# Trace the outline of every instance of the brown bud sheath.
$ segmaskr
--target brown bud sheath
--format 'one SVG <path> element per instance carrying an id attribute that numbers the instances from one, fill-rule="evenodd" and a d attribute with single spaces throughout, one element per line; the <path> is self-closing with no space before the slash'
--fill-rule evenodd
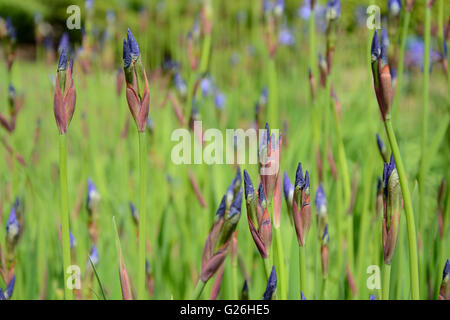
<path id="1" fill-rule="evenodd" d="M 56 82 L 54 97 L 54 113 L 56 121 L 60 134 L 65 134 L 67 130 L 69 124 L 72 118 L 75 109 L 76 97 L 76 93 L 72 77 L 72 72 L 70 64 L 69 64 L 66 75 L 65 84 L 65 93 L 62 92 L 59 83 L 59 77 L 57 72 L 56 78 Z"/>
<path id="2" fill-rule="evenodd" d="M 126 96 L 129 108 L 132 115 L 136 123 L 139 132 L 144 132 L 146 128 L 147 121 L 149 110 L 149 91 L 148 82 L 146 74 L 144 69 L 143 73 L 144 73 L 145 86 L 143 96 L 141 100 L 137 93 L 135 88 L 129 83 L 127 83 L 126 90 Z M 133 82 L 136 83 L 136 81 Z"/>

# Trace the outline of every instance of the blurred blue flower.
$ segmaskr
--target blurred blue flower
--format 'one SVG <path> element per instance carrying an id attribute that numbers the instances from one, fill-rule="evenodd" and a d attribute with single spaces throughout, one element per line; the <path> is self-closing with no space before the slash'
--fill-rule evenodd
<path id="1" fill-rule="evenodd" d="M 214 101 L 216 108 L 221 109 L 219 110 L 223 109 L 226 101 L 226 99 L 225 95 L 217 90 L 216 91 L 214 95 Z"/>
<path id="2" fill-rule="evenodd" d="M 388 6 L 389 14 L 393 15 L 394 16 L 398 16 L 400 13 L 402 7 L 401 0 L 389 0 L 388 2 Z"/>
<path id="3" fill-rule="evenodd" d="M 292 33 L 287 27 L 283 26 L 279 32 L 278 41 L 281 45 L 289 46 L 293 46 L 295 42 L 295 39 Z"/>

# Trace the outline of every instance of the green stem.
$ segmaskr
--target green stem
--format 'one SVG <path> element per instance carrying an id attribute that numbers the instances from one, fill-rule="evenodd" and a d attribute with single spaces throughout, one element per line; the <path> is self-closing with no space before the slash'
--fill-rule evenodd
<path id="1" fill-rule="evenodd" d="M 382 291 L 382 299 L 385 300 L 389 300 L 389 291 L 390 281 L 391 265 L 387 264 L 384 264 L 383 278 Z"/>
<path id="2" fill-rule="evenodd" d="M 326 292 L 327 288 L 327 278 L 325 275 L 322 280 L 322 293 L 321 298 L 322 300 L 326 300 L 327 298 Z"/>
<path id="3" fill-rule="evenodd" d="M 211 48 L 211 34 L 206 34 L 203 42 L 202 53 L 200 65 L 200 70 L 201 74 L 207 73 L 208 69 L 209 60 Z"/>
<path id="4" fill-rule="evenodd" d="M 419 230 L 424 231 L 423 226 L 425 215 L 424 187 L 426 170 L 426 161 L 427 147 L 426 143 L 427 137 L 429 98 L 429 91 L 430 47 L 430 43 L 431 13 L 431 9 L 427 7 L 426 9 L 425 22 L 425 33 L 424 38 L 425 45 L 424 60 L 423 97 L 422 120 L 421 149 L 421 156 L 419 172 Z"/>
<path id="5" fill-rule="evenodd" d="M 138 251 L 138 298 L 142 300 L 145 298 L 145 254 L 146 250 L 145 249 L 146 245 L 145 241 L 146 235 L 146 170 L 147 166 L 146 141 L 146 132 L 139 132 L 139 171 L 140 185 L 139 196 L 140 194 L 139 203 L 140 207 L 139 212 L 139 228 Z"/>
<path id="6" fill-rule="evenodd" d="M 280 231 L 280 227 L 276 228 L 277 227 L 274 227 L 275 233 L 275 237 L 276 247 L 275 247 L 277 259 L 277 268 L 279 279 L 279 283 L 278 287 L 280 291 L 280 295 L 282 300 L 286 300 L 287 298 L 287 291 L 286 272 L 284 263 L 283 258 L 284 260 L 284 254 L 281 235 Z"/>
<path id="7" fill-rule="evenodd" d="M 417 246 L 416 231 L 413 208 L 407 179 L 406 178 L 406 174 L 398 145 L 391 121 L 391 115 L 388 113 L 384 123 L 386 131 L 394 157 L 400 182 L 404 202 L 404 206 L 406 217 L 408 236 L 409 249 L 410 271 L 411 293 L 412 299 L 417 300 L 419 299 L 419 276 L 418 269 Z"/>
<path id="8" fill-rule="evenodd" d="M 302 291 L 305 296 L 308 296 L 307 288 L 306 271 L 306 263 L 305 250 L 305 246 L 299 246 L 299 262 L 300 282 L 300 291 Z"/>
<path id="9" fill-rule="evenodd" d="M 322 177 L 325 184 L 327 176 L 326 171 L 327 166 L 329 166 L 327 157 L 329 140 L 329 120 L 330 98 L 330 80 L 328 75 L 326 82 L 326 86 L 324 96 L 325 101 L 323 105 L 323 120 L 324 124 L 323 133 L 323 139 L 322 172 Z"/>
<path id="10" fill-rule="evenodd" d="M 270 263 L 270 259 L 269 258 L 265 258 L 263 259 L 264 265 L 264 267 L 267 281 L 269 278 L 271 273 L 272 267 Z"/>
<path id="11" fill-rule="evenodd" d="M 191 299 L 192 300 L 199 300 L 204 288 L 206 284 L 206 283 L 199 279 L 195 288 L 192 294 Z"/>
<path id="12" fill-rule="evenodd" d="M 270 120 L 271 127 L 275 129 L 279 128 L 279 114 L 278 105 L 277 79 L 277 75 L 275 61 L 275 57 L 269 57 L 268 65 L 269 77 L 269 82 L 268 105 L 267 119 Z"/>
<path id="13" fill-rule="evenodd" d="M 233 300 L 237 300 L 239 296 L 237 281 L 238 275 L 237 277 L 238 269 L 237 256 L 231 258 L 232 274 L 231 272 L 232 282 L 232 293 L 231 297 Z"/>
<path id="14" fill-rule="evenodd" d="M 411 13 L 405 9 L 404 14 L 401 35 L 400 48 L 398 64 L 398 75 L 396 87 L 395 94 L 393 101 L 393 111 L 395 117 L 398 110 L 398 102 L 401 96 L 403 80 L 404 61 L 405 51 L 406 40 L 408 32 L 410 21 Z"/>
<path id="15" fill-rule="evenodd" d="M 67 172 L 67 151 L 66 134 L 61 134 L 59 137 L 59 151 L 60 173 L 60 181 L 61 213 L 62 235 L 63 266 L 65 300 L 73 300 L 73 291 L 67 286 L 70 274 L 66 272 L 71 264 L 69 228 L 70 220 L 69 216 L 68 203 L 68 195 Z"/>

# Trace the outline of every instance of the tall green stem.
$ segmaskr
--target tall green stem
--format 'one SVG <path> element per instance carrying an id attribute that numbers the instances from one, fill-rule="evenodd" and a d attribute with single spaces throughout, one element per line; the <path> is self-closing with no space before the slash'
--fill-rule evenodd
<path id="1" fill-rule="evenodd" d="M 427 147 L 426 143 L 427 137 L 429 98 L 429 92 L 430 48 L 430 44 L 431 12 L 431 8 L 426 7 L 425 23 L 424 46 L 425 53 L 424 51 L 423 92 L 422 124 L 421 145 L 421 157 L 419 173 L 419 230 L 423 230 L 423 224 L 425 216 L 424 188 L 426 169 L 426 161 Z"/>
<path id="2" fill-rule="evenodd" d="M 299 246 L 299 262 L 300 282 L 300 291 L 302 291 L 306 297 L 307 295 L 308 297 L 306 274 L 306 263 L 305 250 L 305 246 Z"/>
<path id="3" fill-rule="evenodd" d="M 384 264 L 383 276 L 382 293 L 382 299 L 385 300 L 389 300 L 389 292 L 391 267 L 392 266 L 388 264 Z"/>
<path id="4" fill-rule="evenodd" d="M 419 299 L 419 274 L 418 269 L 417 246 L 416 231 L 413 208 L 407 179 L 406 178 L 406 174 L 398 145 L 391 121 L 391 115 L 387 114 L 384 124 L 393 154 L 395 161 L 398 173 L 404 202 L 404 206 L 406 217 L 408 236 L 409 249 L 410 271 L 411 293 L 412 299 L 417 300 Z"/>
<path id="5" fill-rule="evenodd" d="M 268 105 L 267 121 L 270 121 L 272 128 L 279 128 L 279 117 L 278 102 L 277 79 L 277 75 L 275 61 L 275 57 L 269 57 L 268 63 L 269 81 Z"/>
<path id="6" fill-rule="evenodd" d="M 398 111 L 398 102 L 401 96 L 403 81 L 404 60 L 406 40 L 408 32 L 410 22 L 411 12 L 405 9 L 404 14 L 401 34 L 400 47 L 399 57 L 398 64 L 398 75 L 396 87 L 395 94 L 393 102 L 393 112 L 395 116 Z"/>
<path id="7" fill-rule="evenodd" d="M 67 172 L 67 151 L 66 134 L 61 134 L 59 137 L 59 151 L 60 173 L 60 187 L 61 213 L 62 235 L 63 266 L 64 268 L 63 272 L 64 274 L 64 284 L 65 300 L 73 300 L 73 292 L 71 288 L 69 288 L 68 283 L 70 274 L 66 272 L 71 264 L 69 228 L 70 220 L 68 206 L 68 195 Z"/>
<path id="8" fill-rule="evenodd" d="M 200 297 L 206 284 L 206 282 L 204 282 L 199 279 L 197 284 L 195 288 L 193 294 L 192 292 L 191 300 L 198 300 Z"/>
<path id="9" fill-rule="evenodd" d="M 146 242 L 145 244 L 146 232 L 146 170 L 147 166 L 146 141 L 146 132 L 139 132 L 139 171 L 140 185 L 139 196 L 140 194 L 139 203 L 140 208 L 139 211 L 139 229 L 138 252 L 138 298 L 142 300 L 145 298 L 145 252 Z"/>

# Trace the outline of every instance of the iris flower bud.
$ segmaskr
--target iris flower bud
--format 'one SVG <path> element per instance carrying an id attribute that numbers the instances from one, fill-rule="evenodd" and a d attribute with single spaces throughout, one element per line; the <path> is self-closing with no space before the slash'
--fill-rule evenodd
<path id="1" fill-rule="evenodd" d="M 450 300 L 450 287 L 449 283 L 450 277 L 450 263 L 448 259 L 447 260 L 445 266 L 444 265 L 442 280 L 440 289 L 439 298 L 441 300 Z"/>
<path id="2" fill-rule="evenodd" d="M 387 57 L 387 48 L 385 45 L 386 43 L 382 41 L 380 46 L 380 40 L 379 40 L 377 31 L 375 31 L 372 42 L 371 53 L 371 59 L 372 71 L 374 82 L 374 87 L 380 111 L 383 121 L 385 121 L 388 114 L 390 114 L 393 96 L 392 83 L 392 79 Z"/>
<path id="3" fill-rule="evenodd" d="M 266 289 L 263 296 L 263 300 L 272 300 L 272 299 L 277 287 L 277 277 L 276 273 L 275 266 L 273 266 L 267 284 Z"/>
<path id="4" fill-rule="evenodd" d="M 147 76 L 140 57 L 140 48 L 129 28 L 127 31 L 127 39 L 124 39 L 123 44 L 123 56 L 124 68 L 126 83 L 126 95 L 129 108 L 132 115 L 136 123 L 139 132 L 145 131 L 147 118 L 148 118 L 149 106 L 149 90 Z"/>
<path id="5" fill-rule="evenodd" d="M 54 113 L 56 121 L 60 134 L 65 134 L 72 118 L 74 113 L 76 100 L 76 93 L 72 77 L 73 65 L 73 60 L 68 61 L 67 53 L 68 49 L 65 46 L 62 50 L 59 61 L 56 75 L 54 99 Z"/>
<path id="6" fill-rule="evenodd" d="M 309 179 L 309 174 L 307 170 L 304 177 L 303 176 L 302 166 L 300 162 L 297 168 L 295 184 L 293 204 L 293 218 L 298 240 L 300 246 L 304 245 L 310 227 L 311 219 L 310 190 Z"/>
<path id="7" fill-rule="evenodd" d="M 86 203 L 88 212 L 91 214 L 95 211 L 99 203 L 101 197 L 97 189 L 92 180 L 88 178 L 87 183 L 88 184 L 87 195 Z"/>
<path id="8" fill-rule="evenodd" d="M 383 175 L 384 187 L 384 207 L 383 228 L 382 233 L 384 253 L 384 259 L 386 264 L 391 264 L 391 261 L 394 254 L 398 238 L 399 227 L 400 223 L 401 200 L 401 192 L 399 178 L 396 168 L 393 156 L 392 156 L 389 164 L 385 163 Z"/>
<path id="9" fill-rule="evenodd" d="M 324 190 L 321 184 L 317 189 L 316 194 L 315 202 L 317 213 L 317 222 L 319 230 L 319 238 L 323 233 L 324 235 L 325 228 L 327 224 L 327 209 L 326 198 Z"/>
<path id="10" fill-rule="evenodd" d="M 272 229 L 270 217 L 266 207 L 260 208 L 261 214 L 258 214 L 258 206 L 255 195 L 253 185 L 247 171 L 244 169 L 244 181 L 246 193 L 246 201 L 248 222 L 250 231 L 258 250 L 263 258 L 267 258 L 271 244 L 272 238 Z M 265 202 L 262 184 L 260 184 L 258 199 L 259 202 L 263 201 Z"/>
<path id="11" fill-rule="evenodd" d="M 389 0 L 388 2 L 388 6 L 389 14 L 393 16 L 399 16 L 399 15 L 401 11 L 402 5 L 400 0 Z"/>
<path id="12" fill-rule="evenodd" d="M 382 158 L 383 158 L 384 162 L 388 162 L 387 149 L 384 143 L 378 134 L 377 132 L 376 136 L 378 149 Z"/>

